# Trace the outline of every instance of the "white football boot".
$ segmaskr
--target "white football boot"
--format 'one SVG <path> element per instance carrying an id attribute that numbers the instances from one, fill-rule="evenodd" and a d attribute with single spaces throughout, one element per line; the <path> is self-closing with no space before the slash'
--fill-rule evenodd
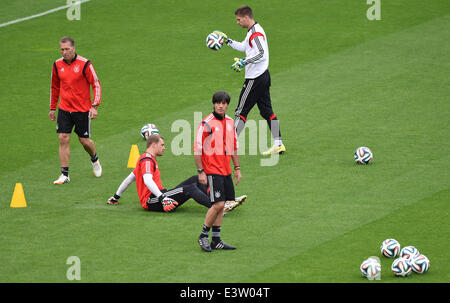
<path id="1" fill-rule="evenodd" d="M 248 195 L 241 195 L 243 196 L 236 197 L 234 201 L 227 201 L 225 202 L 223 215 L 225 215 L 232 211 L 239 206 L 244 203 Z"/>
<path id="2" fill-rule="evenodd" d="M 53 182 L 56 185 L 65 184 L 63 183 L 68 183 L 70 182 L 70 178 L 69 177 L 64 175 L 65 174 L 61 174 L 58 179 Z"/>
<path id="3" fill-rule="evenodd" d="M 93 172 L 96 177 L 100 177 L 102 174 L 102 168 L 98 159 L 97 161 L 92 163 L 93 168 Z"/>

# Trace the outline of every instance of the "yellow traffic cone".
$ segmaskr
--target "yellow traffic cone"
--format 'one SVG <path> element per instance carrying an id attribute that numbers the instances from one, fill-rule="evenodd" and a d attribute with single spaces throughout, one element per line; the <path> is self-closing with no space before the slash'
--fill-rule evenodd
<path id="1" fill-rule="evenodd" d="M 16 208 L 23 207 L 27 207 L 26 201 L 23 189 L 22 183 L 16 183 L 10 206 L 11 207 Z"/>
<path id="2" fill-rule="evenodd" d="M 131 147 L 128 161 L 127 168 L 134 168 L 136 167 L 136 163 L 140 156 L 139 150 L 137 145 L 135 144 L 134 143 Z"/>

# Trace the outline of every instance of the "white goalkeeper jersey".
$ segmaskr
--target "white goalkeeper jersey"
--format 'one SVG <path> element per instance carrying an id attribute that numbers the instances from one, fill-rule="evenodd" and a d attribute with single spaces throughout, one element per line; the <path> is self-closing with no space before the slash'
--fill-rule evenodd
<path id="1" fill-rule="evenodd" d="M 256 22 L 248 31 L 247 35 L 244 41 L 240 42 L 235 41 L 231 39 L 229 45 L 236 50 L 247 53 L 244 59 L 245 71 L 245 79 L 252 79 L 256 78 L 262 74 L 267 70 L 269 63 L 269 52 L 266 35 L 262 27 Z"/>

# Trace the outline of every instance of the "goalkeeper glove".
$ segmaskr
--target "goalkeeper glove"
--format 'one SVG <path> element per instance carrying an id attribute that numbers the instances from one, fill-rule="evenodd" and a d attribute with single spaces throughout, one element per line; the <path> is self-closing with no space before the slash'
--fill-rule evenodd
<path id="1" fill-rule="evenodd" d="M 170 212 L 174 210 L 175 210 L 176 206 L 178 206 L 178 202 L 168 197 L 164 194 L 163 193 L 160 197 L 159 195 L 159 200 L 162 204 L 163 208 L 165 212 Z"/>
<path id="2" fill-rule="evenodd" d="M 118 203 L 118 201 L 120 198 L 121 197 L 115 194 L 113 195 L 115 196 L 110 197 L 107 202 L 108 205 L 117 205 Z"/>
<path id="3" fill-rule="evenodd" d="M 217 34 L 221 36 L 222 36 L 224 43 L 228 45 L 231 41 L 226 34 L 218 30 L 215 30 L 213 33 Z"/>
<path id="4" fill-rule="evenodd" d="M 235 63 L 230 66 L 230 68 L 231 68 L 237 72 L 243 71 L 242 70 L 244 67 L 244 63 L 243 65 L 244 59 L 234 58 Z"/>

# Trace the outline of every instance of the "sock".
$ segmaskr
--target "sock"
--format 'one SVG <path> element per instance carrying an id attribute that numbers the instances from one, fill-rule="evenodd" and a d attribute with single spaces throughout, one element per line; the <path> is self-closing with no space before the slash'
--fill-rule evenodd
<path id="1" fill-rule="evenodd" d="M 210 227 L 208 227 L 204 224 L 203 223 L 202 231 L 200 235 L 200 238 L 205 237 L 209 237 L 209 235 Z"/>
<path id="2" fill-rule="evenodd" d="M 267 119 L 267 121 L 270 131 L 271 129 L 272 136 L 274 139 L 274 144 L 278 146 L 282 146 L 281 133 L 279 124 L 279 120 L 275 117 L 272 119 Z"/>
<path id="3" fill-rule="evenodd" d="M 98 159 L 98 157 L 96 153 L 95 155 L 91 156 L 91 162 L 93 163 L 97 161 Z"/>
<path id="4" fill-rule="evenodd" d="M 115 193 L 113 197 L 117 200 L 119 200 L 121 196 L 120 196 L 116 194 Z"/>
<path id="5" fill-rule="evenodd" d="M 69 167 L 61 167 L 61 173 L 67 177 L 69 176 Z"/>
<path id="6" fill-rule="evenodd" d="M 220 236 L 221 226 L 212 226 L 212 243 L 219 243 L 221 241 Z"/>

